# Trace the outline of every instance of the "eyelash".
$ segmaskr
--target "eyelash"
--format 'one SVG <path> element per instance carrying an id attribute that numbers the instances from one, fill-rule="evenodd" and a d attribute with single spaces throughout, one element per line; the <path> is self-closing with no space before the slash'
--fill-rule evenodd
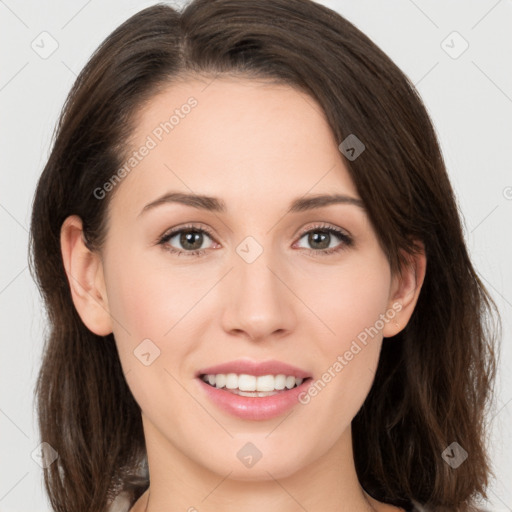
<path id="1" fill-rule="evenodd" d="M 309 254 L 315 256 L 327 256 L 341 251 L 353 245 L 353 239 L 342 231 L 329 225 L 322 224 L 318 224 L 299 234 L 299 240 L 306 235 L 312 232 L 319 232 L 333 234 L 339 238 L 342 243 L 335 247 L 327 249 L 303 249 Z M 206 234 L 214 241 L 214 237 L 210 230 L 204 227 L 199 227 L 192 225 L 186 225 L 173 230 L 165 234 L 157 240 L 157 244 L 164 246 L 165 249 L 178 256 L 185 255 L 188 257 L 195 257 L 200 256 L 205 253 L 208 249 L 201 249 L 190 251 L 178 250 L 167 244 L 174 236 L 183 232 L 190 231 Z"/>

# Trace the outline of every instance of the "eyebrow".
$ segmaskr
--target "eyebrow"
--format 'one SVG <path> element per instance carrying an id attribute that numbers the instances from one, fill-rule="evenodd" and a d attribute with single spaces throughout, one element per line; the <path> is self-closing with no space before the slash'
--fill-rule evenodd
<path id="1" fill-rule="evenodd" d="M 177 192 L 169 192 L 144 206 L 139 216 L 147 211 L 163 204 L 172 203 L 177 203 L 182 204 L 203 210 L 221 213 L 225 213 L 227 209 L 225 202 L 221 199 L 205 195 L 189 194 Z M 364 204 L 361 199 L 352 197 L 342 194 L 321 194 L 305 197 L 301 197 L 293 200 L 287 213 L 296 213 L 323 207 L 335 204 L 346 204 L 358 206 L 364 210 Z"/>

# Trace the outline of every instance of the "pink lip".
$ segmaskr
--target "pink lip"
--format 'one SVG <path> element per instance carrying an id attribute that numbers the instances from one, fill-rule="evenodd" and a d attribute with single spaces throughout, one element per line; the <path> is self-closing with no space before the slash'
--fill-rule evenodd
<path id="1" fill-rule="evenodd" d="M 293 376 L 304 379 L 311 376 L 311 374 L 299 368 L 276 360 L 271 360 L 259 362 L 253 361 L 246 359 L 240 359 L 199 370 L 196 374 L 196 377 L 207 374 L 225 374 L 232 373 L 259 376 L 272 374 L 273 375 L 283 374 L 287 376 L 293 375 Z"/>
<path id="2" fill-rule="evenodd" d="M 199 385 L 208 398 L 222 410 L 242 419 L 251 420 L 267 420 L 281 415 L 298 403 L 298 396 L 308 388 L 312 381 L 311 375 L 306 371 L 288 364 L 273 360 L 260 362 L 256 362 L 249 360 L 238 360 L 202 369 L 196 375 Z M 220 374 L 226 374 L 230 373 L 254 375 L 258 376 L 272 374 L 272 375 L 283 374 L 305 379 L 301 385 L 290 390 L 286 389 L 268 397 L 246 397 L 234 394 L 224 388 L 219 389 L 208 384 L 201 379 L 201 375 L 212 374 Z"/>
<path id="3" fill-rule="evenodd" d="M 234 394 L 228 391 L 224 388 L 216 388 L 203 381 L 201 378 L 197 378 L 198 383 L 209 399 L 217 405 L 221 409 L 230 414 L 246 420 L 267 420 L 281 415 L 298 403 L 299 403 L 298 396 L 310 386 L 312 379 L 305 380 L 301 385 L 289 390 L 283 390 L 274 395 L 266 397 L 246 397 Z"/>

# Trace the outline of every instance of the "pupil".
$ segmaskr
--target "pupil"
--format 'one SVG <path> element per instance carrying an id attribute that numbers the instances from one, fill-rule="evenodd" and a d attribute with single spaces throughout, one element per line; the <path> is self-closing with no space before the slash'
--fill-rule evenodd
<path id="1" fill-rule="evenodd" d="M 180 243 L 181 243 L 183 247 L 194 250 L 194 249 L 198 249 L 201 247 L 202 243 L 202 234 L 196 231 L 183 232 L 180 238 Z M 189 244 L 193 245 L 198 240 L 200 241 L 199 245 L 195 247 L 194 246 L 190 247 L 186 245 Z"/>
<path id="2" fill-rule="evenodd" d="M 319 242 L 321 246 L 316 248 L 322 248 L 320 249 L 327 248 L 329 245 L 329 233 L 321 232 L 316 232 L 312 234 L 310 234 L 310 238 L 309 240 L 310 244 L 314 246 L 314 244 Z"/>

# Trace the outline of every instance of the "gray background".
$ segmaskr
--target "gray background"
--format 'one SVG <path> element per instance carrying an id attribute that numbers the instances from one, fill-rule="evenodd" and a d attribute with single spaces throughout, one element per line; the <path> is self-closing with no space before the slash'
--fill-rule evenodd
<path id="1" fill-rule="evenodd" d="M 448 1 L 404 0 L 381 1 L 375 0 L 323 0 L 324 4 L 338 11 L 362 30 L 392 58 L 418 87 L 437 129 L 448 169 L 464 217 L 466 239 L 477 269 L 500 307 L 503 320 L 503 341 L 495 409 L 488 419 L 492 426 L 491 451 L 497 478 L 491 483 L 489 508 L 494 511 L 512 511 L 512 464 L 511 460 L 512 386 L 512 361 L 510 316 L 512 305 L 512 230 L 512 181 L 510 148 L 512 139 L 512 75 L 511 71 L 512 39 L 512 2 L 508 0 L 456 0 Z M 27 245 L 31 203 L 37 179 L 48 155 L 50 142 L 57 116 L 76 75 L 97 46 L 113 29 L 134 13 L 156 2 L 131 0 L 47 1 L 0 0 L 0 110 L 0 229 L 0 327 L 2 335 L 0 366 L 0 512 L 50 510 L 42 486 L 42 469 L 30 455 L 39 443 L 33 406 L 33 388 L 39 366 L 45 325 L 40 299 L 27 267 Z M 51 55 L 52 46 L 59 45 Z"/>

